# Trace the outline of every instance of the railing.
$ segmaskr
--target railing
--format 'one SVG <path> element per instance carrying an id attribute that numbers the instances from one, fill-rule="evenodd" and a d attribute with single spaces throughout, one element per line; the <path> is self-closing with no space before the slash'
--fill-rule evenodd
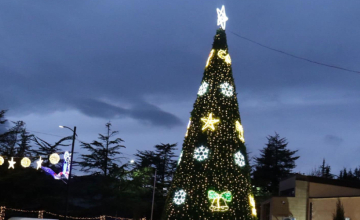
<path id="1" fill-rule="evenodd" d="M 6 206 L 1 206 L 0 209 L 0 220 L 5 220 L 5 212 L 6 210 L 10 211 L 28 213 L 37 213 L 39 219 L 43 219 L 44 214 L 47 214 L 53 216 L 57 218 L 63 218 L 66 216 L 50 212 L 43 210 L 25 210 L 10 208 L 4 207 Z M 97 217 L 78 217 L 68 216 L 66 217 L 70 219 L 85 220 L 93 220 L 97 219 L 102 220 L 106 220 L 106 218 L 110 218 L 118 220 L 134 220 L 130 218 L 126 218 L 111 216 L 105 215 L 101 215 Z M 146 220 L 146 218 L 142 218 L 139 220 Z"/>

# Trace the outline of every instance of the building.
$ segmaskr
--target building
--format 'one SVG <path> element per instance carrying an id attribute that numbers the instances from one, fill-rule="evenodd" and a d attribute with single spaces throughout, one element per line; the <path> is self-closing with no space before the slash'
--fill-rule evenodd
<path id="1" fill-rule="evenodd" d="M 340 199 L 344 207 L 346 220 L 360 220 L 360 182 L 348 181 L 307 176 L 297 174 L 281 181 L 279 187 L 279 196 L 273 197 L 261 203 L 261 220 L 284 220 L 288 219 L 297 220 L 331 220 L 335 212 L 337 199 Z"/>

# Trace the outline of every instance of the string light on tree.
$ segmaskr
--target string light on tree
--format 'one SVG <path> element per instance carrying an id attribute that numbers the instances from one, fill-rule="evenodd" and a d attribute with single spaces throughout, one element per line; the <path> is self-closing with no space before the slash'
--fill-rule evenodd
<path id="1" fill-rule="evenodd" d="M 60 156 L 56 153 L 54 153 L 50 155 L 49 159 L 50 163 L 55 165 L 56 164 L 60 161 Z"/>
<path id="2" fill-rule="evenodd" d="M 241 152 L 240 151 L 236 153 L 235 156 L 235 162 L 238 166 L 242 167 L 245 166 L 245 158 Z"/>
<path id="3" fill-rule="evenodd" d="M 182 150 L 178 160 L 178 166 L 180 164 L 183 154 L 183 152 Z"/>
<path id="4" fill-rule="evenodd" d="M 41 168 L 43 160 L 42 159 L 40 155 L 38 162 L 37 160 L 36 164 L 37 162 L 37 170 Z"/>
<path id="5" fill-rule="evenodd" d="M 29 167 L 31 164 L 31 160 L 29 158 L 25 157 L 21 160 L 21 166 L 23 166 L 25 168 Z"/>
<path id="6" fill-rule="evenodd" d="M 218 52 L 218 56 L 222 59 L 228 64 L 231 64 L 231 59 L 229 54 L 224 50 L 221 50 L 221 48 Z"/>
<path id="7" fill-rule="evenodd" d="M 220 120 L 218 119 L 213 119 L 212 117 L 212 113 L 210 113 L 208 117 L 205 117 L 201 118 L 201 122 L 202 121 L 205 123 L 202 129 L 203 130 L 207 129 L 205 128 L 210 128 L 213 132 L 215 129 L 214 123 L 215 124 L 220 122 Z"/>
<path id="8" fill-rule="evenodd" d="M 211 201 L 211 203 L 210 210 L 214 212 L 219 212 L 228 211 L 229 209 L 227 202 L 231 202 L 232 198 L 232 195 L 230 191 L 226 191 L 221 193 L 220 194 L 212 190 L 209 190 L 208 193 L 208 197 Z"/>
<path id="9" fill-rule="evenodd" d="M 179 190 L 176 192 L 175 193 L 174 199 L 173 200 L 175 204 L 180 205 L 184 203 L 185 201 L 186 193 L 185 191 L 181 189 L 182 190 Z"/>
<path id="10" fill-rule="evenodd" d="M 198 91 L 198 95 L 200 96 L 204 95 L 207 91 L 208 87 L 209 84 L 205 82 L 203 82 L 200 87 Z"/>
<path id="11" fill-rule="evenodd" d="M 236 129 L 239 133 L 239 138 L 244 144 L 245 142 L 244 135 L 244 131 L 243 127 L 238 120 L 237 122 L 236 120 Z"/>
<path id="12" fill-rule="evenodd" d="M 251 195 L 249 195 L 249 201 L 252 212 L 252 215 L 255 216 L 257 215 L 256 207 L 254 197 Z"/>
<path id="13" fill-rule="evenodd" d="M 190 118 L 187 126 L 187 130 L 185 136 L 186 138 L 188 135 L 188 131 L 190 127 L 191 123 L 191 118 Z"/>
<path id="14" fill-rule="evenodd" d="M 203 146 L 201 146 L 196 148 L 195 149 L 194 154 L 194 158 L 199 161 L 202 161 L 208 158 L 209 149 Z"/>
<path id="15" fill-rule="evenodd" d="M 12 159 L 7 162 L 9 162 L 9 166 L 8 169 L 12 168 L 13 169 L 14 169 L 14 165 L 17 163 L 13 160 L 13 157 L 10 158 Z"/>
<path id="16" fill-rule="evenodd" d="M 3 165 L 4 161 L 4 159 L 1 155 L 0 157 L 0 165 Z"/>
<path id="17" fill-rule="evenodd" d="M 224 31 L 226 26 L 226 21 L 228 21 L 228 17 L 226 16 L 224 4 L 221 9 L 221 10 L 217 8 L 217 12 L 218 16 L 217 24 L 219 27 L 219 24 Z"/>
<path id="18" fill-rule="evenodd" d="M 234 87 L 227 82 L 223 83 L 220 86 L 222 94 L 223 94 L 228 97 L 232 96 L 234 91 Z"/>
<path id="19" fill-rule="evenodd" d="M 215 50 L 213 48 L 210 53 L 206 63 L 206 68 L 208 66 L 212 57 Z"/>

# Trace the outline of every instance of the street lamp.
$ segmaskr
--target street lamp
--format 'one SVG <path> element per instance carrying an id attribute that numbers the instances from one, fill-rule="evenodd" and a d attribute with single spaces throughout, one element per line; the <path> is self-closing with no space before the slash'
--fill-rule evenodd
<path id="1" fill-rule="evenodd" d="M 72 168 L 72 164 L 70 164 L 70 168 L 69 173 L 67 186 L 66 193 L 66 205 L 65 220 L 67 220 L 68 208 L 69 189 L 71 178 Z M 72 145 L 71 156 L 70 163 L 74 162 L 73 161 L 74 149 L 75 140 L 75 136 L 77 136 L 76 131 L 76 126 L 74 126 L 74 129 L 68 128 L 70 127 L 60 125 L 59 127 L 62 128 L 66 128 L 72 131 L 73 133 Z"/>
<path id="2" fill-rule="evenodd" d="M 152 204 L 151 215 L 151 219 L 149 220 L 153 220 L 153 216 L 154 202 L 155 195 L 156 183 L 156 179 L 157 171 L 156 167 L 151 167 L 154 168 L 155 172 L 154 177 L 154 182 L 153 191 Z"/>

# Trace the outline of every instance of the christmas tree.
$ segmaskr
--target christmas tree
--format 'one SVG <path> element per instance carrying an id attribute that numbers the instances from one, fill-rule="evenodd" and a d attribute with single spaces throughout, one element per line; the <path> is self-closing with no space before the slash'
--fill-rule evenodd
<path id="1" fill-rule="evenodd" d="M 178 166 L 171 187 L 168 192 L 168 196 L 162 220 L 235 220 L 256 218 L 256 212 L 254 198 L 251 192 L 250 175 L 250 169 L 247 156 L 243 131 L 239 111 L 234 80 L 232 75 L 231 60 L 228 49 L 225 31 L 225 26 L 227 19 L 223 5 L 222 10 L 218 9 L 218 25 L 221 25 L 215 36 L 213 46 L 207 61 L 201 85 L 198 92 L 198 96 L 193 109 L 186 133 L 182 151 L 178 161 Z"/>

